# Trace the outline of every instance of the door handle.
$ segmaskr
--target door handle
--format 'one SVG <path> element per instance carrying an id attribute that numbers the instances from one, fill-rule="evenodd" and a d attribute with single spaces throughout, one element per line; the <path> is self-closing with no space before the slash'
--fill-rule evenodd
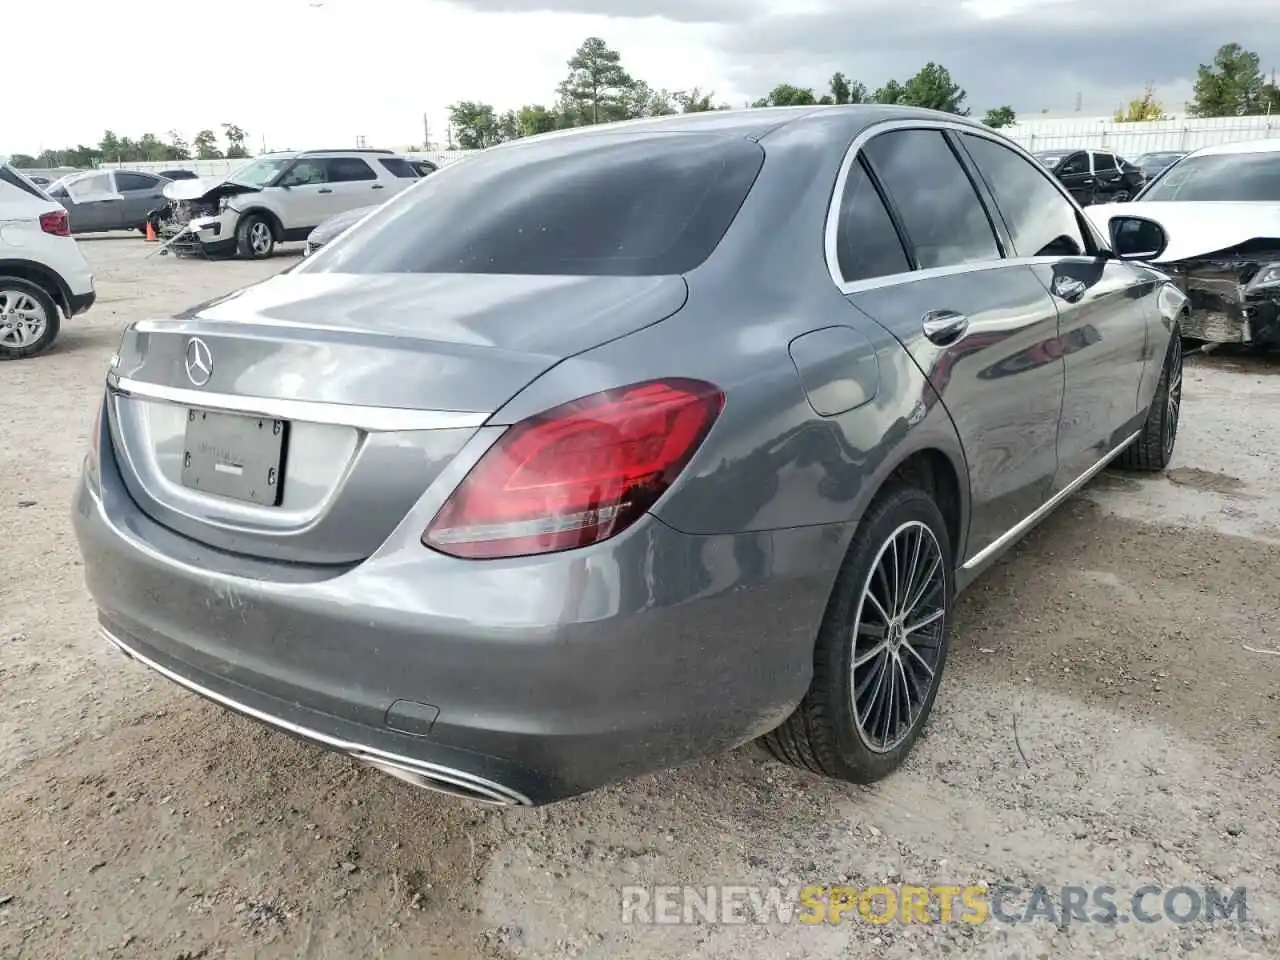
<path id="1" fill-rule="evenodd" d="M 922 319 L 922 328 L 925 335 L 932 342 L 939 345 L 946 345 L 955 341 L 966 331 L 969 321 L 965 315 L 949 310 L 934 310 L 925 314 Z"/>
<path id="2" fill-rule="evenodd" d="M 1054 294 L 1067 302 L 1074 303 L 1080 300 L 1088 288 L 1082 280 L 1060 275 L 1055 277 L 1052 286 Z"/>
<path id="3" fill-rule="evenodd" d="M 1085 185 L 1092 184 L 1095 182 L 1093 178 L 1087 178 L 1083 180 L 1082 179 L 1082 183 L 1087 184 Z"/>
<path id="4" fill-rule="evenodd" d="M 318 194 L 330 194 L 334 191 L 330 188 L 322 188 L 318 190 Z"/>
<path id="5" fill-rule="evenodd" d="M 373 190 L 380 190 L 384 189 L 384 185 L 380 184 L 375 184 L 370 188 Z"/>

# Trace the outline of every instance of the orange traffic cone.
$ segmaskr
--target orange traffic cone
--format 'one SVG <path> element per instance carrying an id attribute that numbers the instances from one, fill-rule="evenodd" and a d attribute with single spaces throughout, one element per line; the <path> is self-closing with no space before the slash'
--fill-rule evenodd
<path id="1" fill-rule="evenodd" d="M 152 222 L 148 219 L 146 223 L 146 231 L 145 238 L 146 242 L 157 242 L 157 236 Z"/>

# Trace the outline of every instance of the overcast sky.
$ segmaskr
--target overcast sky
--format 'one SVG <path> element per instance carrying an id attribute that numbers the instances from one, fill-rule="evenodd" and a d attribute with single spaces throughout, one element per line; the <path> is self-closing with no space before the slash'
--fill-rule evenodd
<path id="1" fill-rule="evenodd" d="M 942 0 L 207 0 L 201 3 L 131 5 L 97 0 L 6 0 L 4 14 L 4 122 L 0 127 L 0 155 L 99 140 L 104 126 L 130 136 L 177 129 L 189 140 L 199 129 L 233 121 L 249 131 L 251 147 L 349 146 L 362 134 L 370 144 L 400 147 L 422 140 L 423 113 L 440 140 L 448 103 L 464 98 L 488 101 L 503 109 L 533 102 L 551 103 L 573 49 L 587 36 L 599 36 L 621 53 L 626 68 L 655 87 L 709 89 L 735 106 L 764 95 L 778 81 L 822 88 L 835 69 L 874 88 L 892 76 L 903 80 L 930 59 L 943 63 L 968 93 L 974 113 L 1008 102 L 1021 114 L 1071 114 L 1080 96 L 1085 116 L 1104 116 L 1151 81 L 1169 110 L 1181 113 L 1199 62 L 1209 62 L 1219 44 L 1237 40 L 1260 55 L 1265 69 L 1280 68 L 1280 3 L 1275 0 L 975 0 L 959 3 Z"/>

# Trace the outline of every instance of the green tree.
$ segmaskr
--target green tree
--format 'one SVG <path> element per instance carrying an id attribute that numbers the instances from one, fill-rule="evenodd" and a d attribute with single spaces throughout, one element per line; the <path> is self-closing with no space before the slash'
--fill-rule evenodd
<path id="1" fill-rule="evenodd" d="M 35 156 L 19 153 L 10 156 L 8 160 L 9 164 L 16 168 L 23 169 L 35 168 L 40 166 Z"/>
<path id="2" fill-rule="evenodd" d="M 222 127 L 228 146 L 226 153 L 227 159 L 246 158 L 250 155 L 245 146 L 247 132 L 234 123 L 222 123 Z"/>
<path id="3" fill-rule="evenodd" d="M 841 72 L 836 72 L 829 81 L 830 97 L 823 97 L 824 101 L 836 104 L 859 104 L 869 102 L 868 90 L 862 82 L 852 81 Z"/>
<path id="4" fill-rule="evenodd" d="M 569 75 L 558 86 L 562 107 L 562 115 L 566 126 L 578 126 L 622 119 L 630 115 L 635 106 L 635 82 L 621 64 L 620 53 L 610 48 L 600 37 L 589 37 L 579 47 L 568 61 Z"/>
<path id="5" fill-rule="evenodd" d="M 1262 107 L 1264 113 L 1271 114 L 1280 113 L 1280 87 L 1275 84 L 1269 83 L 1264 86 L 1262 93 Z"/>
<path id="6" fill-rule="evenodd" d="M 169 155 L 166 159 L 177 161 L 182 161 L 191 159 L 191 151 L 190 147 L 185 140 L 177 130 L 169 130 L 169 143 L 168 147 Z"/>
<path id="7" fill-rule="evenodd" d="M 123 155 L 123 145 L 121 140 L 113 131 L 108 129 L 104 133 L 99 145 L 99 150 L 103 158 L 109 161 L 122 161 L 126 159 Z"/>
<path id="8" fill-rule="evenodd" d="M 904 103 L 904 86 L 894 79 L 890 79 L 872 94 L 871 102 L 879 104 L 899 104 Z"/>
<path id="9" fill-rule="evenodd" d="M 1016 113 L 1008 104 L 987 111 L 982 120 L 985 125 L 997 129 L 1011 126 L 1016 123 Z"/>
<path id="10" fill-rule="evenodd" d="M 1264 109 L 1267 101 L 1266 81 L 1261 69 L 1258 55 L 1233 42 L 1222 45 L 1215 54 L 1212 65 L 1199 64 L 1193 99 L 1188 108 L 1192 116 L 1201 117 L 1237 116 L 1257 113 Z"/>
<path id="11" fill-rule="evenodd" d="M 449 106 L 449 119 L 457 149 L 472 150 L 484 149 L 501 141 L 499 119 L 493 106 L 479 101 L 461 101 Z"/>
<path id="12" fill-rule="evenodd" d="M 555 112 L 542 105 L 534 104 L 522 106 L 517 113 L 519 136 L 531 136 L 554 131 L 559 125 L 559 117 Z"/>
<path id="13" fill-rule="evenodd" d="M 818 99 L 812 88 L 802 88 L 786 83 L 778 84 L 766 97 L 752 103 L 754 107 L 813 105 L 818 104 Z"/>
<path id="14" fill-rule="evenodd" d="M 903 85 L 900 103 L 907 105 L 927 108 L 959 115 L 969 115 L 969 110 L 962 105 L 967 94 L 958 84 L 954 83 L 948 70 L 943 66 L 931 61 Z"/>
<path id="15" fill-rule="evenodd" d="M 699 87 L 694 87 L 687 90 L 677 91 L 672 94 L 672 98 L 681 113 L 707 112 L 717 109 L 713 104 L 714 91 L 703 92 Z"/>
<path id="16" fill-rule="evenodd" d="M 1127 105 L 1118 109 L 1112 118 L 1116 122 L 1140 122 L 1167 119 L 1167 115 L 1162 105 L 1156 100 L 1153 87 L 1148 85 L 1141 96 L 1130 100 Z"/>
<path id="17" fill-rule="evenodd" d="M 196 159 L 202 160 L 217 159 L 222 159 L 224 155 L 218 145 L 216 134 L 210 129 L 203 129 L 197 133 L 192 142 L 192 146 L 195 151 Z"/>

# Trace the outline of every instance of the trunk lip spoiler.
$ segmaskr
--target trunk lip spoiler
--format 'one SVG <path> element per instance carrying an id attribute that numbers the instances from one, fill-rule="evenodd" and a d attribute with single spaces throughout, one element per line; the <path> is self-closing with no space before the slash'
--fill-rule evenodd
<path id="1" fill-rule="evenodd" d="M 109 373 L 106 385 L 111 392 L 121 395 L 228 413 L 302 422 L 310 422 L 349 427 L 368 432 L 393 432 L 480 428 L 492 414 L 485 412 L 425 410 L 337 403 L 289 398 L 274 398 L 228 394 L 149 383 Z"/>

